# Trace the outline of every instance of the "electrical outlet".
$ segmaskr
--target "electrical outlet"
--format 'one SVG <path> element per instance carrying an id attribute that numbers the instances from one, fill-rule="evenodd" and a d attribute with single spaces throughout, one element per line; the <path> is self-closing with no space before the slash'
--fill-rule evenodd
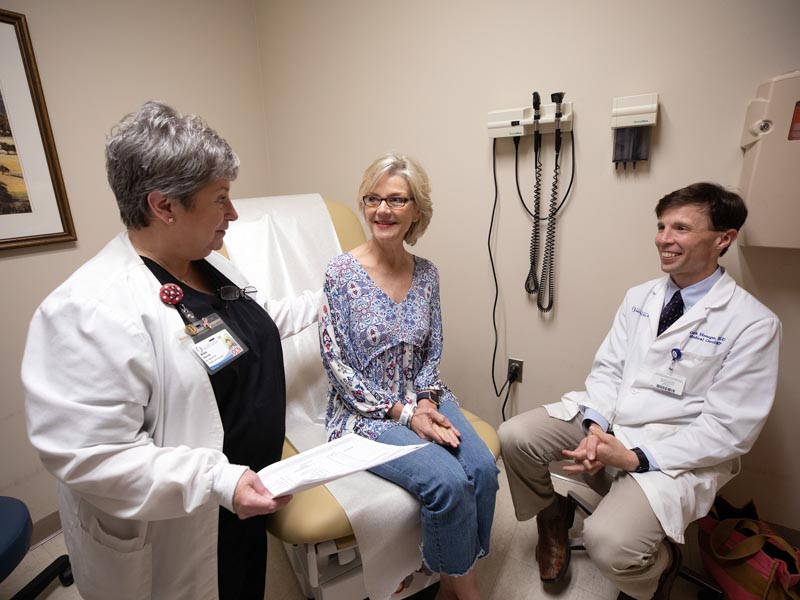
<path id="1" fill-rule="evenodd" d="M 508 360 L 508 364 L 507 379 L 511 377 L 512 368 L 515 367 L 517 368 L 517 379 L 514 381 L 517 383 L 522 383 L 523 367 L 523 361 L 518 359 L 510 358 Z"/>

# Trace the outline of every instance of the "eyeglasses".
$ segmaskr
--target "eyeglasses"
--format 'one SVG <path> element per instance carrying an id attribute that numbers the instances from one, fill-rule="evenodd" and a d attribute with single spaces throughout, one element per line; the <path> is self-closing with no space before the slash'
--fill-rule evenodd
<path id="1" fill-rule="evenodd" d="M 235 286 L 223 286 L 216 290 L 216 295 L 221 299 L 225 301 L 235 301 L 241 299 L 251 299 L 249 296 L 258 292 L 254 286 L 248 286 L 244 288 L 239 288 Z"/>
<path id="2" fill-rule="evenodd" d="M 373 208 L 378 207 L 384 200 L 390 208 L 402 208 L 410 201 L 414 202 L 414 198 L 410 198 L 401 196 L 392 196 L 384 198 L 379 196 L 370 194 L 362 197 L 362 201 L 365 206 Z"/>

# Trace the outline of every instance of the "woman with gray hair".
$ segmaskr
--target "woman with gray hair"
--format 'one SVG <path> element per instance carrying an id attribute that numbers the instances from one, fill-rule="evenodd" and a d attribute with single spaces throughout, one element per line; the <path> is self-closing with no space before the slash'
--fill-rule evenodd
<path id="1" fill-rule="evenodd" d="M 330 381 L 326 419 L 329 440 L 351 432 L 384 443 L 402 446 L 430 442 L 420 450 L 370 470 L 406 489 L 421 501 L 422 563 L 427 569 L 440 574 L 440 598 L 475 599 L 480 597 L 474 564 L 488 553 L 498 482 L 494 457 L 460 410 L 455 396 L 441 380 L 438 369 L 443 343 L 438 271 L 431 261 L 412 255 L 403 244 L 415 244 L 430 222 L 433 213 L 428 175 L 413 158 L 391 153 L 376 159 L 366 170 L 359 191 L 361 211 L 372 235 L 366 243 L 332 260 L 327 267 L 319 326 L 322 358 Z M 375 506 L 375 510 L 391 520 L 392 506 Z"/>
<path id="2" fill-rule="evenodd" d="M 310 293 L 292 302 L 269 304 L 269 315 L 256 292 L 220 253 L 228 223 L 238 218 L 228 193 L 240 162 L 226 141 L 196 116 L 182 116 L 164 103 L 150 102 L 126 117 L 112 130 L 106 149 L 108 179 L 127 228 L 44 300 L 31 322 L 22 368 L 29 434 L 47 469 L 59 480 L 60 515 L 78 589 L 85 600 L 115 598 L 264 599 L 266 546 L 265 515 L 283 507 L 291 497 L 273 498 L 255 472 L 280 459 L 284 435 L 285 391 L 281 338 L 316 322 L 318 296 Z"/>

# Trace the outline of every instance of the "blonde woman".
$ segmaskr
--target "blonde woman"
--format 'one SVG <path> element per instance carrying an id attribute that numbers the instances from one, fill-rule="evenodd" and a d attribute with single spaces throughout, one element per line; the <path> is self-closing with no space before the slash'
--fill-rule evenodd
<path id="1" fill-rule="evenodd" d="M 426 568 L 441 574 L 440 598 L 480 599 L 474 566 L 477 559 L 487 554 L 498 483 L 494 457 L 461 412 L 456 398 L 441 380 L 438 369 L 443 344 L 438 271 L 430 261 L 410 254 L 404 244 L 413 245 L 426 230 L 433 214 L 428 178 L 422 167 L 410 157 L 390 153 L 374 161 L 366 170 L 359 191 L 360 208 L 372 235 L 366 243 L 332 260 L 326 269 L 325 298 L 320 319 L 321 354 L 330 380 L 326 423 L 330 440 L 351 432 L 383 443 L 405 445 L 430 442 L 424 449 L 372 469 L 374 473 L 403 487 L 420 499 L 423 537 L 422 558 Z M 390 519 L 392 506 L 380 507 Z"/>

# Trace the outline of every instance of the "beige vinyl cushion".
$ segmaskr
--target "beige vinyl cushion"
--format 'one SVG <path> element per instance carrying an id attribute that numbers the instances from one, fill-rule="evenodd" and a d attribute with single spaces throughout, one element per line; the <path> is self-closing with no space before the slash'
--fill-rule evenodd
<path id="1" fill-rule="evenodd" d="M 341 247 L 344 252 L 348 252 L 366 241 L 366 237 L 363 228 L 359 219 L 355 212 L 349 207 L 335 201 L 325 200 L 326 206 L 330 214 Z"/>

